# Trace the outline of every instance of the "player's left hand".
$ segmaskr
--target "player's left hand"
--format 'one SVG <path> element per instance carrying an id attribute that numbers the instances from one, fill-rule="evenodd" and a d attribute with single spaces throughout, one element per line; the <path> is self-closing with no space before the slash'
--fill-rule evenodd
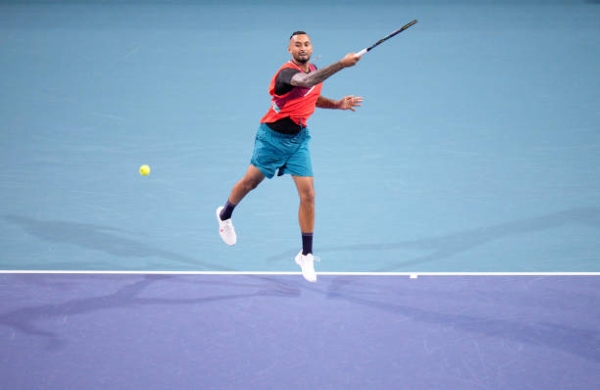
<path id="1" fill-rule="evenodd" d="M 348 110 L 355 111 L 354 107 L 360 107 L 363 100 L 363 98 L 359 96 L 349 95 L 350 96 L 346 96 L 339 100 L 339 108 L 343 110 Z"/>

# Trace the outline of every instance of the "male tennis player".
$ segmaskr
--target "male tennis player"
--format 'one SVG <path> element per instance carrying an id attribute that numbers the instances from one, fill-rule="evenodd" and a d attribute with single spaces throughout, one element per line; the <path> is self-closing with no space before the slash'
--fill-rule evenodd
<path id="1" fill-rule="evenodd" d="M 302 236 L 302 250 L 295 258 L 295 262 L 299 265 L 306 280 L 313 282 L 317 280 L 315 270 L 312 244 L 315 218 L 315 194 L 311 158 L 308 145 L 310 136 L 306 121 L 315 112 L 315 107 L 348 110 L 361 105 L 362 97 L 346 96 L 339 100 L 331 100 L 321 95 L 322 82 L 344 68 L 354 66 L 361 58 L 354 53 L 349 53 L 339 61 L 320 69 L 310 62 L 313 49 L 309 36 L 303 31 L 296 31 L 291 35 L 288 48 L 292 58 L 280 68 L 271 80 L 269 91 L 272 97 L 271 107 L 261 120 L 256 135 L 253 155 L 248 169 L 243 177 L 234 186 L 224 206 L 218 207 L 216 213 L 219 224 L 219 233 L 224 242 L 229 245 L 235 245 L 237 238 L 231 218 L 233 210 L 246 195 L 260 184 L 266 176 L 269 180 L 275 175 L 291 174 L 300 198 L 299 215 L 299 223 Z"/>

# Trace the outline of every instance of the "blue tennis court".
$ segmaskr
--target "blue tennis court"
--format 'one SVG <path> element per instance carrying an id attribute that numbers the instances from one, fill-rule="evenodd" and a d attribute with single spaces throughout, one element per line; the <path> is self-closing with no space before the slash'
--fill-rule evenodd
<path id="1" fill-rule="evenodd" d="M 381 389 L 596 389 L 600 387 L 600 51 L 600 2 L 591 0 L 457 1 L 290 2 L 50 1 L 0 1 L 0 310 L 0 381 L 2 389 L 200 389 Z M 321 68 L 365 47 L 414 18 L 420 23 L 366 54 L 357 65 L 327 79 L 322 94 L 333 99 L 352 94 L 365 97 L 357 112 L 320 110 L 309 121 L 317 201 L 315 241 L 317 284 L 305 282 L 292 258 L 299 252 L 298 195 L 289 175 L 265 181 L 242 202 L 233 215 L 239 243 L 232 248 L 221 243 L 214 214 L 248 166 L 258 122 L 269 106 L 268 84 L 275 71 L 288 59 L 287 40 L 292 30 L 307 30 L 314 44 L 313 61 Z M 143 163 L 153 168 L 149 177 L 137 173 Z"/>

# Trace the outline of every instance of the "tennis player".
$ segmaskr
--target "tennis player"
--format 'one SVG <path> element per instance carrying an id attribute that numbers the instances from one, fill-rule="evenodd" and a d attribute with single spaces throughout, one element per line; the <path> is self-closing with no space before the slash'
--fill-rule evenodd
<path id="1" fill-rule="evenodd" d="M 313 283 L 318 279 L 314 268 L 313 243 L 313 234 L 315 219 L 315 193 L 310 152 L 308 144 L 311 137 L 307 125 L 307 121 L 317 107 L 322 108 L 348 110 L 354 111 L 362 102 L 362 97 L 346 96 L 338 100 L 332 100 L 321 95 L 322 83 L 328 78 L 344 68 L 354 66 L 361 58 L 354 53 L 349 53 L 339 61 L 320 69 L 310 62 L 313 46 L 307 33 L 303 31 L 295 31 L 290 37 L 288 49 L 292 59 L 283 64 L 271 80 L 269 91 L 272 97 L 271 107 L 261 120 L 255 138 L 254 150 L 249 167 L 244 175 L 234 186 L 224 206 L 218 207 L 216 211 L 220 236 L 227 245 L 234 245 L 238 239 L 231 219 L 234 209 L 246 195 L 260 184 L 266 176 L 269 180 L 276 175 L 290 174 L 295 182 L 300 200 L 298 217 L 302 238 L 302 249 L 294 260 L 300 267 L 305 279 Z"/>

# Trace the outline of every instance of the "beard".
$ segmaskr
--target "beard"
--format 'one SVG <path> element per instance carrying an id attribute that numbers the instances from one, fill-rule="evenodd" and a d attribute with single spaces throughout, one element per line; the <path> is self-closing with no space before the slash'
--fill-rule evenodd
<path id="1" fill-rule="evenodd" d="M 299 64 L 304 64 L 308 63 L 310 59 L 310 55 L 305 55 L 307 56 L 301 56 L 303 57 L 297 56 L 294 58 L 296 62 L 301 63 Z"/>

